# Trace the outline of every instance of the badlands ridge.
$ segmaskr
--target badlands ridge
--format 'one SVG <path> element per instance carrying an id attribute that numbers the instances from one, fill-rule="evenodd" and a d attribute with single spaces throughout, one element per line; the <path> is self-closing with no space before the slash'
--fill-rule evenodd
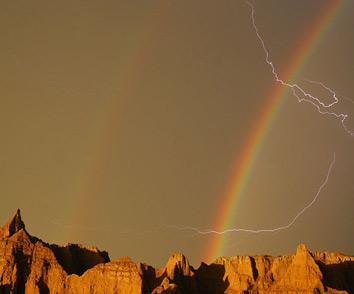
<path id="1" fill-rule="evenodd" d="M 210 264 L 203 263 L 196 269 L 191 266 L 185 256 L 178 253 L 170 256 L 165 267 L 156 269 L 144 263 L 136 263 L 127 257 L 111 261 L 107 253 L 96 248 L 73 244 L 62 246 L 49 244 L 29 234 L 26 230 L 19 211 L 0 230 L 0 293 L 135 293 L 354 293 L 354 257 L 344 255 L 340 253 L 322 252 L 311 252 L 301 243 L 294 254 L 287 256 L 248 256 L 220 257 Z"/>

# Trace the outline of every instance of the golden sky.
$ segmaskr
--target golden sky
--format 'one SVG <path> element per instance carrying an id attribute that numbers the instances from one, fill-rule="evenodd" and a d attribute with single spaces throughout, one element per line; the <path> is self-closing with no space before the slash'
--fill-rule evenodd
<path id="1" fill-rule="evenodd" d="M 15 1 L 1 2 L 0 11 L 0 135 L 0 220 L 2 224 L 20 207 L 30 233 L 54 243 L 76 242 L 93 245 L 109 251 L 111 258 L 129 255 L 135 260 L 161 265 L 171 253 L 182 250 L 196 266 L 200 262 L 201 254 L 213 236 L 200 236 L 192 232 L 173 230 L 166 225 L 193 226 L 199 228 L 212 228 L 215 222 L 215 212 L 220 203 L 233 165 L 274 81 L 251 24 L 249 7 L 241 0 L 77 1 Z M 328 184 L 315 205 L 303 215 L 291 229 L 274 234 L 257 234 L 235 233 L 230 235 L 225 255 L 266 253 L 283 254 L 293 251 L 297 243 L 304 242 L 312 249 L 337 250 L 353 255 L 354 139 L 345 134 L 338 121 L 320 115 L 310 106 L 289 97 L 271 129 L 255 165 L 244 196 L 238 201 L 236 226 L 253 228 L 283 225 L 313 197 L 326 173 L 334 151 L 338 157 Z M 322 81 L 336 90 L 341 101 L 338 110 L 354 115 L 354 88 L 353 82 L 354 68 L 352 55 L 354 51 L 354 4 L 347 0 L 346 8 L 341 12 L 305 67 L 300 78 Z M 259 1 L 254 1 L 257 23 L 276 66 L 282 67 L 326 1 Z M 314 87 L 316 94 L 327 96 L 321 89 Z M 354 130 L 354 119 L 348 119 L 348 124 Z"/>

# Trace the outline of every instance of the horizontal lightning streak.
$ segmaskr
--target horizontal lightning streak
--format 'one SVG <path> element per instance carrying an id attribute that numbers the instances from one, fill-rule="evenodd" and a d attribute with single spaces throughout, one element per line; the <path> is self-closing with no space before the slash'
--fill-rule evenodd
<path id="1" fill-rule="evenodd" d="M 226 233 L 237 232 L 241 232 L 252 233 L 256 234 L 261 233 L 275 232 L 285 230 L 290 228 L 303 213 L 307 210 L 315 203 L 324 187 L 327 185 L 331 172 L 336 160 L 336 156 L 334 152 L 333 158 L 325 178 L 311 202 L 310 202 L 304 207 L 290 220 L 288 224 L 278 227 L 270 229 L 255 229 L 233 228 L 227 229 L 219 231 L 210 229 L 206 230 L 201 230 L 197 228 L 189 226 L 179 227 L 174 225 L 170 225 L 166 227 L 180 230 L 184 230 L 193 231 L 199 234 L 205 235 L 212 234 L 216 234 L 221 235 Z"/>

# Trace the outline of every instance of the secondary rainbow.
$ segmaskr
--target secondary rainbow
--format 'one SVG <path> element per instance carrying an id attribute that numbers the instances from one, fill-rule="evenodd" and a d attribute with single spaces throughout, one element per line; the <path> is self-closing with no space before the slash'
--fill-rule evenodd
<path id="1" fill-rule="evenodd" d="M 216 215 L 214 229 L 220 231 L 227 229 L 234 226 L 235 214 L 237 201 L 243 194 L 251 175 L 254 164 L 276 117 L 283 105 L 289 93 L 289 89 L 278 83 L 270 89 L 269 93 L 261 110 L 245 141 L 243 148 L 234 164 L 227 186 Z M 328 0 L 314 21 L 301 40 L 290 58 L 290 62 L 286 66 L 281 72 L 281 78 L 286 81 L 294 81 L 298 79 L 303 69 L 325 35 L 329 30 L 335 18 L 342 9 L 346 0 Z M 228 234 L 215 234 L 207 245 L 206 254 L 205 258 L 214 258 L 223 254 L 226 239 Z"/>
<path id="2" fill-rule="evenodd" d="M 92 136 L 92 140 L 86 150 L 86 155 L 87 161 L 77 175 L 76 181 L 76 185 L 72 191 L 73 204 L 71 202 L 72 224 L 68 226 L 72 228 L 68 233 L 67 239 L 71 240 L 78 237 L 78 228 L 84 228 L 80 223 L 85 223 L 94 210 L 91 203 L 94 198 L 100 195 L 101 186 L 105 176 L 105 170 L 111 159 L 114 141 L 118 135 L 119 131 L 124 123 L 122 117 L 124 112 L 129 111 L 125 108 L 125 101 L 134 97 L 135 91 L 142 79 L 142 69 L 149 60 L 154 48 L 155 40 L 163 27 L 164 21 L 168 18 L 171 5 L 167 1 L 163 1 L 156 4 L 155 8 L 153 13 L 147 13 L 143 23 L 147 24 L 135 33 L 135 38 L 142 41 L 134 43 L 126 51 L 125 61 L 121 68 L 117 69 L 117 74 L 115 86 L 120 97 L 112 96 L 105 107 L 102 107 L 103 111 L 99 114 L 97 119 L 91 132 Z M 156 11 L 161 12 L 156 15 Z M 88 230 L 80 230 L 84 232 Z"/>

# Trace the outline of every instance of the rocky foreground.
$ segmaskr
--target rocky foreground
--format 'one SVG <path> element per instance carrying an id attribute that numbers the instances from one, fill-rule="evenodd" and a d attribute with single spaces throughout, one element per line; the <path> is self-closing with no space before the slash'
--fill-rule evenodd
<path id="1" fill-rule="evenodd" d="M 318 252 L 312 253 L 308 251 L 304 245 L 299 245 L 295 254 L 288 256 L 238 256 L 227 258 L 223 257 L 219 258 L 209 265 L 202 263 L 197 270 L 189 265 L 187 258 L 181 254 L 172 255 L 164 268 L 158 269 L 143 263 L 134 263 L 130 258 L 126 258 L 110 261 L 108 254 L 93 247 L 71 244 L 61 246 L 48 244 L 39 239 L 28 234 L 18 209 L 16 214 L 7 224 L 0 228 L 0 293 L 354 293 L 354 257 L 338 253 Z"/>

